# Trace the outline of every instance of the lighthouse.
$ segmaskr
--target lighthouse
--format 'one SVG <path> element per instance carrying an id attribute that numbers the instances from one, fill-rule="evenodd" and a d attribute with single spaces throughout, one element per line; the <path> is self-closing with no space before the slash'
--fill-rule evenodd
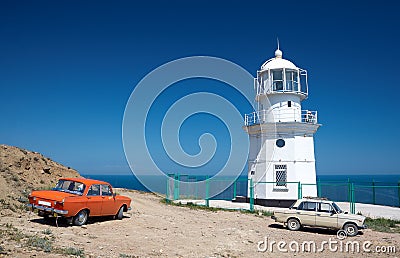
<path id="1" fill-rule="evenodd" d="M 307 71 L 298 67 L 290 61 L 283 58 L 283 54 L 278 45 L 275 56 L 263 63 L 254 80 L 256 111 L 245 115 L 243 128 L 249 135 L 250 146 L 248 162 L 248 198 L 253 193 L 256 204 L 268 206 L 289 206 L 300 196 L 317 196 L 316 173 L 314 147 L 314 135 L 320 126 L 317 119 L 317 111 L 302 110 L 302 102 L 308 98 L 308 90 Z"/>

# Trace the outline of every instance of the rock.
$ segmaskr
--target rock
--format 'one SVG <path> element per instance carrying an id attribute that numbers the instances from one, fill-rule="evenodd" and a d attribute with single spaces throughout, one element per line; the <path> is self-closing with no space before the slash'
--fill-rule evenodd
<path id="1" fill-rule="evenodd" d="M 50 180 L 52 186 L 61 177 L 80 177 L 79 173 L 60 164 L 49 159 L 41 160 L 42 155 L 16 147 L 1 145 L 0 150 L 0 183 L 2 186 L 0 193 L 0 198 L 13 206 L 10 207 L 20 206 L 21 197 L 18 200 L 18 196 L 27 196 L 32 190 L 44 187 L 50 187 Z M 14 212 L 7 209 L 5 210 L 0 210 L 1 216 Z M 0 204 L 0 209 L 4 208 L 2 204 Z M 9 194 L 13 191 L 15 194 L 11 195 Z M 18 214 L 21 211 L 14 211 Z M 4 179 L 7 183 L 4 184 Z"/>

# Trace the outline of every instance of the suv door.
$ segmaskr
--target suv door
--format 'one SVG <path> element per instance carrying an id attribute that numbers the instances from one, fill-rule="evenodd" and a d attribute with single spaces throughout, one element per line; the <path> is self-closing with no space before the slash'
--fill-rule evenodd
<path id="1" fill-rule="evenodd" d="M 318 210 L 316 216 L 316 226 L 331 228 L 338 228 L 338 215 L 330 203 L 322 202 L 318 204 Z"/>
<path id="2" fill-rule="evenodd" d="M 297 216 L 299 219 L 301 224 L 303 225 L 310 226 L 314 226 L 315 224 L 315 219 L 317 204 L 316 202 L 308 201 L 303 201 L 298 207 L 296 212 Z"/>

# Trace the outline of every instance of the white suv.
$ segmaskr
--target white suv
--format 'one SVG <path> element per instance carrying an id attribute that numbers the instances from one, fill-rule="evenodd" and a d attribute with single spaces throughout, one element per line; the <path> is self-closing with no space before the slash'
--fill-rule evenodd
<path id="1" fill-rule="evenodd" d="M 276 209 L 271 217 L 273 219 L 277 222 L 283 223 L 291 230 L 299 230 L 301 226 L 320 227 L 335 229 L 341 229 L 345 230 L 348 236 L 353 236 L 357 235 L 359 229 L 364 229 L 367 227 L 364 223 L 366 218 L 360 215 L 350 214 L 341 210 L 337 204 L 324 198 L 305 197 L 305 198 L 297 200 L 290 208 L 284 208 Z"/>

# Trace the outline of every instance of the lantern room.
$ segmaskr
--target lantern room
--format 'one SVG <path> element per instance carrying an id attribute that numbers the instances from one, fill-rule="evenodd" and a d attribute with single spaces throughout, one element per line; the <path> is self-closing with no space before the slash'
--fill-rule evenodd
<path id="1" fill-rule="evenodd" d="M 268 60 L 261 66 L 261 70 L 257 72 L 257 77 L 255 80 L 255 85 L 257 97 L 258 98 L 264 95 L 284 93 L 292 93 L 300 96 L 300 100 L 304 100 L 308 94 L 307 71 L 297 67 L 290 61 L 282 58 L 282 52 L 279 48 L 275 52 L 275 57 Z"/>

